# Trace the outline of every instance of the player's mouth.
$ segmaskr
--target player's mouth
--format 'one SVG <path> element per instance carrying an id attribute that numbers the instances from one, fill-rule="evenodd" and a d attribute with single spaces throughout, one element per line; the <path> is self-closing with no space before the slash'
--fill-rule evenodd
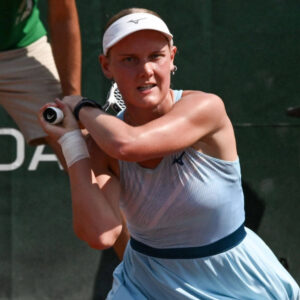
<path id="1" fill-rule="evenodd" d="M 149 91 L 154 87 L 157 85 L 155 84 L 144 84 L 146 85 L 141 86 L 140 85 L 137 89 L 142 92 Z"/>

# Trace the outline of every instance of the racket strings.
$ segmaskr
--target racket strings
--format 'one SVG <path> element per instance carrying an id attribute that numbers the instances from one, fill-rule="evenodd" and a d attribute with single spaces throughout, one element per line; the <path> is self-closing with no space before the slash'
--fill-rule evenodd
<path id="1" fill-rule="evenodd" d="M 115 113 L 117 113 L 125 109 L 126 107 L 125 103 L 121 94 L 118 88 L 116 83 L 114 83 L 111 88 L 109 92 L 107 97 L 106 102 L 103 107 L 104 110 L 106 111 L 111 110 Z"/>
<path id="2" fill-rule="evenodd" d="M 120 109 L 125 109 L 126 107 L 125 103 L 121 94 L 118 88 L 116 86 L 116 89 L 114 91 L 114 96 L 116 100 L 116 103 L 122 108 Z"/>

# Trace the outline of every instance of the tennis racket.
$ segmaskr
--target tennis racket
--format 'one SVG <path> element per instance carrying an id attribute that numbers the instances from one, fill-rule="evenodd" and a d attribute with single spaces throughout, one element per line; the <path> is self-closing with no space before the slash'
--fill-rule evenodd
<path id="1" fill-rule="evenodd" d="M 110 110 L 114 113 L 116 114 L 125 109 L 126 107 L 125 103 L 121 94 L 116 83 L 113 83 L 113 84 L 109 91 L 107 95 L 107 98 L 105 103 L 103 106 L 103 110 L 107 112 Z"/>
<path id="2" fill-rule="evenodd" d="M 125 109 L 126 107 L 125 103 L 116 83 L 114 83 L 110 89 L 107 95 L 107 98 L 105 103 L 102 107 L 105 112 L 111 112 L 115 114 L 116 114 Z M 49 107 L 43 112 L 43 116 L 46 121 L 52 124 L 57 124 L 61 123 L 64 117 L 62 110 L 56 107 Z"/>

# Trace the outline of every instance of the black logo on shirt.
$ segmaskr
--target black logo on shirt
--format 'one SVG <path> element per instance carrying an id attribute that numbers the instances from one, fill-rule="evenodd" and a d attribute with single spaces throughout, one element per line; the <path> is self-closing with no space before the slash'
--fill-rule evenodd
<path id="1" fill-rule="evenodd" d="M 172 164 L 175 164 L 176 163 L 182 166 L 183 164 L 184 166 L 184 163 L 182 159 L 185 153 L 186 152 L 182 152 L 178 158 L 175 157 Z"/>

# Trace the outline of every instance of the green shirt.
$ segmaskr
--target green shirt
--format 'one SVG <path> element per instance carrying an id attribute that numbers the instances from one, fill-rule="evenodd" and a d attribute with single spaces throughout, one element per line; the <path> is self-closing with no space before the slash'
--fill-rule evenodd
<path id="1" fill-rule="evenodd" d="M 38 0 L 0 0 L 0 51 L 10 50 L 27 46 L 46 34 L 46 31 L 40 19 L 39 10 L 37 4 Z"/>

